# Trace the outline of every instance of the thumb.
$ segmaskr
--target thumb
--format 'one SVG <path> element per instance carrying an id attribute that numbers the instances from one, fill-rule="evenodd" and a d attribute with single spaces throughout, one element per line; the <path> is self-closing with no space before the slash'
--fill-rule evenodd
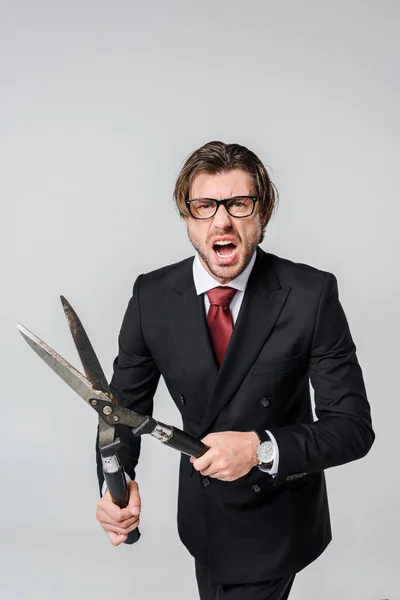
<path id="1" fill-rule="evenodd" d="M 132 514 L 136 516 L 140 514 L 141 506 L 141 500 L 139 492 L 139 488 L 136 481 L 128 481 L 127 484 L 129 492 L 129 508 Z"/>

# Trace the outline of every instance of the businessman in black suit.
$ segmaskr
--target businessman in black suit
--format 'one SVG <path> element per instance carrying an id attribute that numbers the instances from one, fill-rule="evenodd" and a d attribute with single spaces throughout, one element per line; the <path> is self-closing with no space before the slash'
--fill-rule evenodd
<path id="1" fill-rule="evenodd" d="M 333 274 L 268 253 L 258 248 L 276 204 L 276 192 L 265 168 L 256 155 L 243 146 L 211 141 L 188 157 L 177 179 L 174 196 L 197 256 L 138 277 L 122 325 L 111 388 L 119 402 L 135 411 L 150 414 L 160 374 L 182 415 L 184 430 L 210 446 L 210 450 L 198 460 L 181 455 L 178 501 L 178 531 L 181 539 L 193 557 L 201 600 L 282 600 L 288 597 L 296 573 L 319 556 L 331 540 L 331 533 L 324 470 L 365 456 L 374 440 L 364 382 L 349 327 L 338 297 L 337 281 Z M 97 518 L 115 546 L 125 541 L 128 532 L 139 529 L 140 498 L 135 473 L 141 441 L 122 428 L 117 432 L 125 443 L 121 459 L 130 478 L 130 506 L 124 510 L 114 506 L 107 491 L 98 503 Z M 313 386 L 317 421 L 313 418 L 309 382 Z M 98 466 L 100 488 L 103 484 L 100 460 Z"/>

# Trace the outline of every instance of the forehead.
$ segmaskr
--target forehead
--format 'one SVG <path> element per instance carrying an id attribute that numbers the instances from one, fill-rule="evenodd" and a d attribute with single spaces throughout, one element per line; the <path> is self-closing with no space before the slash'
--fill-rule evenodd
<path id="1" fill-rule="evenodd" d="M 207 197 L 218 199 L 241 195 L 248 195 L 252 193 L 252 183 L 250 175 L 245 171 L 241 169 L 234 169 L 214 174 L 201 173 L 196 176 L 192 184 L 190 197 L 194 198 Z"/>

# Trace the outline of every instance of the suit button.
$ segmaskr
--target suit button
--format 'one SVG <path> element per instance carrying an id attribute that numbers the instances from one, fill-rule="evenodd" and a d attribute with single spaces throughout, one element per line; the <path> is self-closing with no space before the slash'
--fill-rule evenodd
<path id="1" fill-rule="evenodd" d="M 299 479 L 307 475 L 307 472 L 302 472 L 300 473 L 296 473 L 289 475 L 286 477 L 286 481 L 289 481 Z"/>
<path id="2" fill-rule="evenodd" d="M 179 396 L 181 404 L 184 405 L 186 401 L 183 395 L 181 393 L 180 396 Z"/>
<path id="3" fill-rule="evenodd" d="M 209 478 L 208 477 L 204 477 L 201 481 L 201 482 L 203 486 L 204 487 L 208 487 L 211 483 Z"/>
<path id="4" fill-rule="evenodd" d="M 252 488 L 254 492 L 259 493 L 261 490 L 260 486 L 256 484 L 257 485 L 253 485 Z"/>
<path id="5" fill-rule="evenodd" d="M 268 407 L 272 404 L 271 403 L 270 399 L 263 397 L 260 401 L 260 405 L 267 408 Z"/>

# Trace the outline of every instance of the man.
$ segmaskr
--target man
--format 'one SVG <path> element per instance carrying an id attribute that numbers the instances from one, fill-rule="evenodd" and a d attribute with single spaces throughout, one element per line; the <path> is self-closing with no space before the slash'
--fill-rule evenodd
<path id="1" fill-rule="evenodd" d="M 199 592 L 201 600 L 275 600 L 288 598 L 295 574 L 319 556 L 331 540 L 331 533 L 324 470 L 365 456 L 374 441 L 369 406 L 355 348 L 338 295 L 336 278 L 330 273 L 265 252 L 258 248 L 276 204 L 276 194 L 265 167 L 254 153 L 241 145 L 211 142 L 196 150 L 186 161 L 176 182 L 174 197 L 197 256 L 138 277 L 122 325 L 111 388 L 119 402 L 140 413 L 152 414 L 153 397 L 161 374 L 182 416 L 184 430 L 211 447 L 200 459 L 181 455 L 178 503 L 178 527 L 181 540 L 194 557 Z M 137 482 L 129 481 L 130 505 L 122 510 L 112 504 L 108 491 L 98 503 L 97 518 L 115 546 L 139 525 L 140 499 Z M 117 432 L 126 444 L 121 457 L 127 473 L 133 481 L 141 444 L 125 427 Z M 313 385 L 317 420 L 313 420 L 309 382 Z M 103 484 L 99 460 L 99 482 Z"/>

